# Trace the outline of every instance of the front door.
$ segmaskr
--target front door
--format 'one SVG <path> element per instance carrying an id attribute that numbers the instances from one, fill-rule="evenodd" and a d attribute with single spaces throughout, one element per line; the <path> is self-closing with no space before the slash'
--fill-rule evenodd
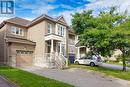
<path id="1" fill-rule="evenodd" d="M 56 52 L 58 53 L 62 53 L 64 56 L 65 52 L 65 45 L 59 42 L 57 42 L 56 45 Z"/>

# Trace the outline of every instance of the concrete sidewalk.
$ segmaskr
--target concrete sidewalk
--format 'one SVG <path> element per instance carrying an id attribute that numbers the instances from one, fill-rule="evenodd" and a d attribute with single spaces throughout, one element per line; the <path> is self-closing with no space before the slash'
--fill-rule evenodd
<path id="1" fill-rule="evenodd" d="M 130 82 L 125 80 L 123 80 L 116 78 L 111 77 L 103 75 L 99 73 L 89 70 L 80 69 L 76 68 L 63 70 L 53 69 L 47 69 L 39 67 L 31 66 L 33 67 L 29 67 L 23 68 L 23 70 L 28 71 L 32 73 L 34 73 L 38 75 L 43 76 L 57 80 L 67 83 L 74 85 L 76 87 L 130 87 Z"/>
<path id="2" fill-rule="evenodd" d="M 0 87 L 17 87 L 15 86 L 3 77 L 1 75 L 0 78 Z"/>

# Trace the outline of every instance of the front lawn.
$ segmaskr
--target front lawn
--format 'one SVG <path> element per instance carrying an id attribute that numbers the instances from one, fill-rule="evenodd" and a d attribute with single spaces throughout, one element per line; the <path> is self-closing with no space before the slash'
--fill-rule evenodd
<path id="1" fill-rule="evenodd" d="M 108 75 L 118 78 L 126 80 L 129 80 L 130 82 L 130 71 L 122 72 L 124 71 L 119 70 L 115 70 L 101 67 L 94 67 L 82 65 L 70 65 L 70 68 L 79 68 L 92 70 L 103 73 L 107 75 Z"/>
<path id="2" fill-rule="evenodd" d="M 55 80 L 40 76 L 34 74 L 21 70 L 15 68 L 11 68 L 6 66 L 0 66 L 0 75 L 3 75 L 4 76 L 14 83 L 20 86 L 21 87 L 74 87 L 74 86 L 61 82 Z"/>

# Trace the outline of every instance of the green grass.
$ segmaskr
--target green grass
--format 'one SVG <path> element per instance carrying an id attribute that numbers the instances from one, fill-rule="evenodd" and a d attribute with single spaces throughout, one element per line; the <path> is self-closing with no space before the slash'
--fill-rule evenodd
<path id="1" fill-rule="evenodd" d="M 119 70 L 115 70 L 101 67 L 94 67 L 82 65 L 70 65 L 70 68 L 80 68 L 85 69 L 92 70 L 103 73 L 106 75 L 112 76 L 118 78 L 126 80 L 129 80 L 130 82 L 130 71 L 122 72 L 124 71 Z"/>
<path id="2" fill-rule="evenodd" d="M 45 77 L 39 76 L 35 74 L 30 73 L 25 71 L 14 68 L 11 68 L 7 66 L 0 66 L 0 75 L 3 75 L 4 76 L 14 83 L 20 86 L 21 87 L 74 87 L 74 86 L 61 82 L 51 79 Z"/>

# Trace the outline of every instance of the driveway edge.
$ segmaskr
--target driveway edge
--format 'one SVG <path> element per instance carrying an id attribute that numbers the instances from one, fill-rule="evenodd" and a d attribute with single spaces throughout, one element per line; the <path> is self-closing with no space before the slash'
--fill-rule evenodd
<path id="1" fill-rule="evenodd" d="M 10 80 L 6 77 L 2 75 L 0 75 L 0 78 L 4 81 L 11 87 L 21 87 L 19 86 L 12 81 Z"/>

